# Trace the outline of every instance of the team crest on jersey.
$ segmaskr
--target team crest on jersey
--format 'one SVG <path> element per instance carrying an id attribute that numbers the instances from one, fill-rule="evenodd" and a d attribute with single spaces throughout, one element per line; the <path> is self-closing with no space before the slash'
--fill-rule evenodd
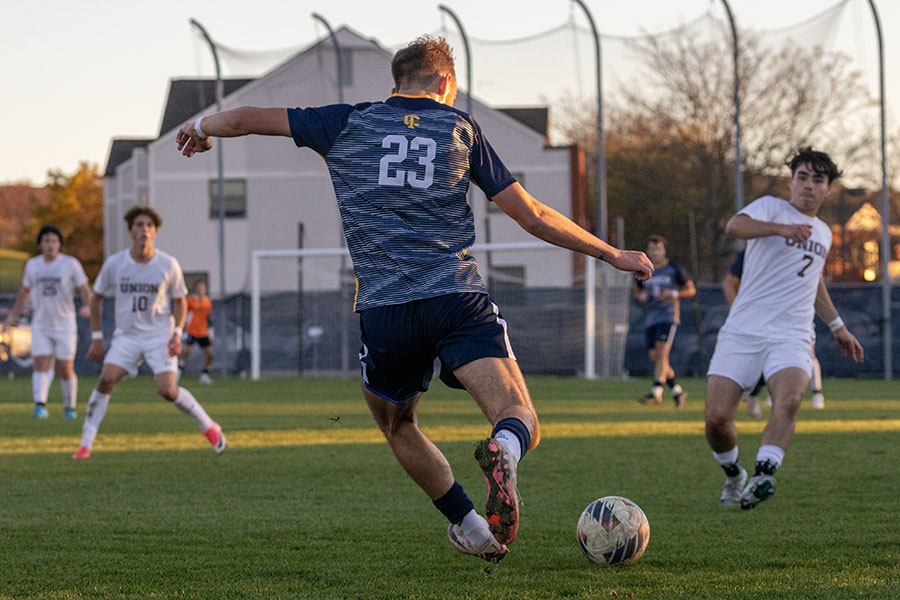
<path id="1" fill-rule="evenodd" d="M 408 114 L 404 116 L 404 123 L 408 128 L 413 129 L 418 126 L 418 122 L 421 118 L 417 115 L 413 114 Z"/>

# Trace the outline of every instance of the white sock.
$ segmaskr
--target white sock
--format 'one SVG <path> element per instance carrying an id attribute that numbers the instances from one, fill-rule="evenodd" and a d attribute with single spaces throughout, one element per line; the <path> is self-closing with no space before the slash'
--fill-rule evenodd
<path id="1" fill-rule="evenodd" d="M 479 548 L 483 547 L 492 536 L 486 519 L 480 515 L 473 509 L 463 518 L 460 526 L 465 536 L 475 547 Z"/>
<path id="2" fill-rule="evenodd" d="M 83 426 L 81 446 L 85 446 L 91 448 L 107 409 L 110 398 L 110 396 L 99 392 L 95 389 L 91 393 Z"/>
<path id="3" fill-rule="evenodd" d="M 75 409 L 77 404 L 77 393 L 78 381 L 77 376 L 73 375 L 72 379 L 61 379 L 60 381 L 64 404 L 67 409 Z"/>
<path id="4" fill-rule="evenodd" d="M 673 396 L 678 396 L 682 394 L 683 392 L 683 388 L 679 385 L 681 384 L 676 384 L 671 390 Z"/>
<path id="5" fill-rule="evenodd" d="M 174 402 L 175 406 L 195 420 L 202 431 L 205 431 L 214 425 L 214 421 L 210 418 L 203 408 L 192 394 L 183 387 L 179 387 L 177 396 Z"/>
<path id="6" fill-rule="evenodd" d="M 54 377 L 54 372 L 52 369 L 48 371 L 34 371 L 32 377 L 33 396 L 35 403 L 46 404 L 48 399 L 48 395 L 51 384 Z"/>
<path id="7" fill-rule="evenodd" d="M 736 464 L 738 461 L 738 447 L 737 445 L 730 450 L 721 453 L 717 452 L 713 452 L 715 458 L 720 465 L 725 466 Z"/>
<path id="8" fill-rule="evenodd" d="M 518 437 L 511 431 L 504 429 L 499 429 L 492 437 L 499 442 L 515 459 L 517 463 L 520 459 L 522 454 L 521 444 Z"/>
<path id="9" fill-rule="evenodd" d="M 762 445 L 759 449 L 756 460 L 760 462 L 770 461 L 776 468 L 780 468 L 785 455 L 785 450 L 775 445 Z"/>

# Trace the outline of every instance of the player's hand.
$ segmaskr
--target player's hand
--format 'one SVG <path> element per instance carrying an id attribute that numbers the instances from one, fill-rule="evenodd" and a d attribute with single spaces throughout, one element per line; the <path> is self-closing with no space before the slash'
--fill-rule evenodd
<path id="1" fill-rule="evenodd" d="M 651 277 L 654 269 L 651 260 L 641 251 L 633 251 L 621 250 L 618 256 L 610 257 L 607 262 L 617 269 L 624 271 L 630 271 L 635 273 L 635 278 L 639 281 L 645 281 Z"/>
<path id="2" fill-rule="evenodd" d="M 636 297 L 637 301 L 644 303 L 649 302 L 650 298 L 650 294 L 645 290 L 641 289 L 636 293 Z"/>
<path id="3" fill-rule="evenodd" d="M 98 363 L 102 363 L 106 353 L 106 352 L 103 340 L 92 340 L 88 350 L 87 356 L 88 360 Z"/>
<path id="4" fill-rule="evenodd" d="M 200 137 L 195 130 L 193 121 L 182 125 L 176 134 L 175 140 L 177 148 L 185 157 L 190 157 L 197 153 L 206 152 L 212 148 L 212 144 L 209 137 Z"/>
<path id="5" fill-rule="evenodd" d="M 90 316 L 90 307 L 86 305 L 84 305 L 80 307 L 78 311 L 78 315 L 83 318 L 89 318 Z"/>
<path id="6" fill-rule="evenodd" d="M 779 226 L 779 235 L 798 243 L 806 241 L 812 235 L 812 226 L 808 224 L 784 224 Z"/>
<path id="7" fill-rule="evenodd" d="M 182 347 L 181 340 L 179 334 L 173 333 L 168 343 L 168 356 L 176 356 L 180 355 Z"/>
<path id="8" fill-rule="evenodd" d="M 832 332 L 841 349 L 842 356 L 851 358 L 854 362 L 859 363 L 863 362 L 864 358 L 864 352 L 863 348 L 855 336 L 849 330 L 846 325 Z"/>

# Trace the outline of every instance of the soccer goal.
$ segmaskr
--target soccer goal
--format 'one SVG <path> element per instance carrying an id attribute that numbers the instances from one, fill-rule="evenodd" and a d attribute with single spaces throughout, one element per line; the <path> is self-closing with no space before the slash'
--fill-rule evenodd
<path id="1" fill-rule="evenodd" d="M 509 336 L 523 373 L 593 378 L 622 376 L 628 325 L 628 308 L 633 277 L 606 264 L 543 242 L 476 244 L 471 251 L 505 320 L 509 323 Z M 263 376 L 352 376 L 358 372 L 359 329 L 357 317 L 352 311 L 356 284 L 349 255 L 345 248 L 254 250 L 251 257 L 251 379 Z"/>

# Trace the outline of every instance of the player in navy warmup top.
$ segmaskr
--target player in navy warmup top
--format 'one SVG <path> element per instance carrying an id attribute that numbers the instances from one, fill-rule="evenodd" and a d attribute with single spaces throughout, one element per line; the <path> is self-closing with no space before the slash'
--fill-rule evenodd
<path id="1" fill-rule="evenodd" d="M 654 365 L 654 381 L 650 392 L 638 400 L 643 404 L 659 404 L 662 400 L 664 380 L 670 388 L 676 408 L 683 408 L 687 395 L 676 381 L 674 371 L 669 362 L 669 356 L 680 319 L 680 299 L 693 297 L 696 293 L 694 284 L 682 267 L 667 258 L 666 240 L 661 236 L 654 234 L 648 237 L 645 251 L 653 263 L 654 269 L 652 277 L 645 281 L 637 281 L 634 290 L 634 297 L 640 302 L 648 304 L 645 320 L 646 342 L 649 356 Z"/>
<path id="2" fill-rule="evenodd" d="M 330 172 L 357 281 L 356 311 L 360 318 L 362 392 L 375 419 L 401 465 L 449 520 L 448 537 L 457 550 L 495 563 L 504 557 L 518 529 L 517 464 L 526 451 L 537 446 L 540 437 L 538 419 L 506 335 L 506 323 L 488 294 L 470 250 L 474 242 L 474 217 L 465 195 L 471 181 L 528 232 L 551 243 L 593 256 L 646 280 L 653 267 L 643 252 L 617 250 L 530 196 L 504 166 L 471 116 L 452 108 L 457 89 L 452 51 L 444 40 L 424 36 L 398 52 L 392 60 L 393 95 L 383 102 L 288 109 L 244 107 L 199 118 L 180 127 L 175 145 L 186 157 L 212 148 L 210 137 L 232 137 L 250 134 L 291 136 L 299 147 L 310 147 L 323 157 Z M 475 455 L 488 483 L 487 520 L 474 510 L 474 505 L 455 478 L 445 457 L 417 427 L 417 405 L 432 376 L 435 356 L 441 359 L 441 380 L 470 393 L 493 426 L 491 437 L 478 443 Z"/>

